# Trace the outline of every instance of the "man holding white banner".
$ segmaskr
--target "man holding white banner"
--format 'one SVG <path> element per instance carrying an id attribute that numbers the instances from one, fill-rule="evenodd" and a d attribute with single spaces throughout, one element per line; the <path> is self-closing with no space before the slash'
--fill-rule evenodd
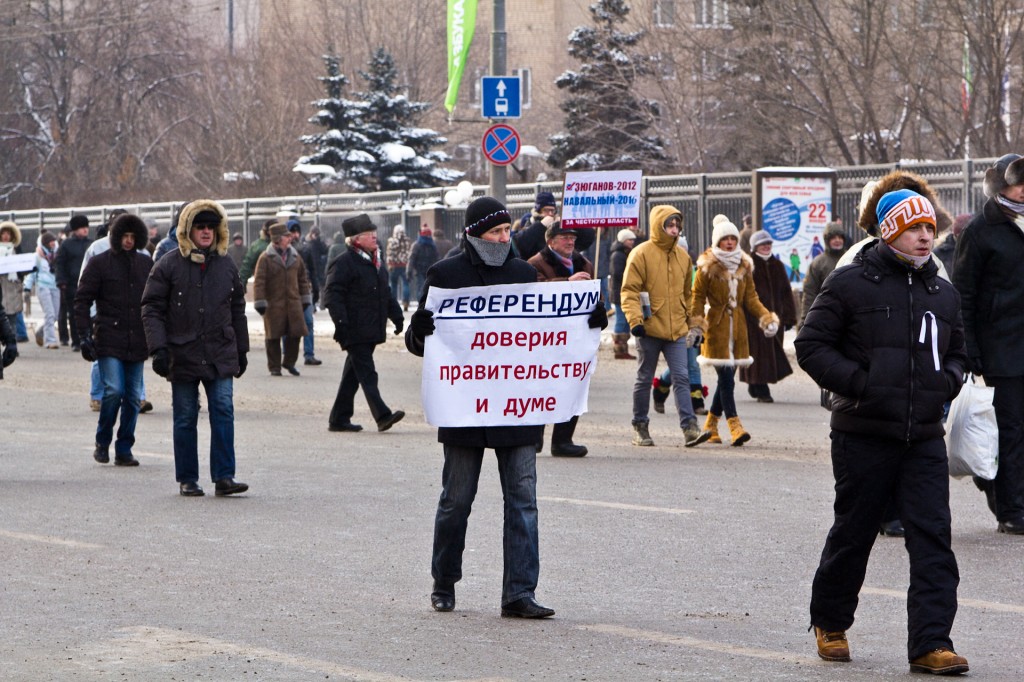
<path id="1" fill-rule="evenodd" d="M 490 197 L 477 198 L 467 209 L 462 252 L 438 262 L 428 270 L 424 290 L 406 336 L 407 348 L 424 359 L 423 382 L 424 407 L 428 422 L 438 426 L 438 439 L 443 445 L 445 458 L 434 532 L 431 605 L 437 611 L 452 611 L 455 605 L 455 583 L 462 578 L 462 559 L 469 516 L 476 492 L 485 448 L 495 449 L 504 499 L 504 564 L 501 611 L 503 617 L 544 618 L 556 613 L 534 600 L 539 574 L 539 543 L 536 495 L 536 444 L 542 423 L 566 420 L 586 410 L 586 393 L 599 340 L 600 320 L 594 320 L 599 301 L 596 282 L 537 284 L 537 270 L 511 254 L 511 217 L 502 203 Z"/>

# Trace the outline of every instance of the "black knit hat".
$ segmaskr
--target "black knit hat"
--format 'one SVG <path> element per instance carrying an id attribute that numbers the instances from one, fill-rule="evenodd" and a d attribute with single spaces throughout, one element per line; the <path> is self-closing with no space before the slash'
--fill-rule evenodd
<path id="1" fill-rule="evenodd" d="M 479 238 L 485 233 L 497 226 L 511 222 L 510 214 L 502 203 L 492 197 L 485 196 L 475 199 L 468 207 L 465 216 L 465 231 L 468 235 Z"/>
<path id="2" fill-rule="evenodd" d="M 361 233 L 378 230 L 367 214 L 363 213 L 351 218 L 348 218 L 343 221 L 342 226 L 345 237 L 353 237 Z"/>
<path id="3" fill-rule="evenodd" d="M 535 201 L 534 208 L 537 211 L 545 207 L 556 207 L 556 202 L 553 193 L 546 191 L 542 191 L 537 193 Z"/>
<path id="4" fill-rule="evenodd" d="M 83 214 L 75 214 L 71 216 L 68 225 L 69 232 L 85 227 L 89 227 L 89 217 Z"/>

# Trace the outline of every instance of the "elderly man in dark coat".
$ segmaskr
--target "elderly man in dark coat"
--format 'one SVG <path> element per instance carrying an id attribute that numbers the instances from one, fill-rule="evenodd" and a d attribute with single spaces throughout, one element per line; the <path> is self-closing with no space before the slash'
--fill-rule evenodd
<path id="1" fill-rule="evenodd" d="M 254 281 L 254 308 L 263 317 L 265 332 L 265 345 L 269 372 L 273 376 L 281 376 L 282 367 L 295 377 L 301 375 L 295 366 L 298 358 L 299 342 L 308 332 L 305 320 L 304 307 L 312 305 L 311 285 L 302 259 L 297 250 L 289 245 L 294 233 L 289 232 L 285 224 L 277 223 L 266 229 L 271 242 L 256 263 Z M 284 358 L 281 350 L 284 337 Z"/>
<path id="2" fill-rule="evenodd" d="M 235 467 L 233 396 L 233 378 L 240 378 L 246 369 L 249 340 L 245 312 L 244 288 L 235 265 L 227 254 L 229 234 L 226 212 L 218 202 L 199 200 L 189 204 L 182 210 L 177 224 L 178 250 L 169 254 L 154 266 L 143 297 L 143 320 L 154 371 L 172 383 L 173 435 L 176 478 L 183 496 L 201 496 L 205 493 L 199 485 L 197 425 L 199 408 L 199 384 L 204 386 L 208 402 L 211 429 L 210 448 L 210 469 L 217 496 L 246 492 L 248 485 L 234 480 Z"/>
<path id="3" fill-rule="evenodd" d="M 139 462 L 130 451 L 135 442 L 135 427 L 142 399 L 144 363 L 148 355 L 141 313 L 142 296 L 152 265 L 151 257 L 136 250 L 144 247 L 148 239 L 148 228 L 139 216 L 123 213 L 112 221 L 108 235 L 110 249 L 88 260 L 79 282 L 74 301 L 74 317 L 83 358 L 90 362 L 97 361 L 103 390 L 95 439 L 94 459 L 100 463 L 109 463 L 109 445 L 114 441 L 116 466 L 137 466 Z M 115 442 L 113 428 L 119 412 L 120 421 Z M 90 308 L 96 304 L 96 318 L 90 318 Z"/>
<path id="4" fill-rule="evenodd" d="M 406 415 L 402 410 L 392 411 L 381 398 L 373 357 L 374 347 L 386 341 L 386 321 L 393 321 L 396 335 L 402 332 L 404 321 L 402 310 L 389 286 L 388 275 L 378 248 L 376 227 L 365 213 L 343 221 L 346 250 L 329 264 L 323 298 L 323 302 L 335 324 L 335 339 L 347 353 L 340 385 L 329 419 L 329 431 L 353 432 L 362 430 L 362 426 L 351 421 L 354 411 L 354 398 L 358 388 L 362 389 L 379 432 L 386 431 Z"/>

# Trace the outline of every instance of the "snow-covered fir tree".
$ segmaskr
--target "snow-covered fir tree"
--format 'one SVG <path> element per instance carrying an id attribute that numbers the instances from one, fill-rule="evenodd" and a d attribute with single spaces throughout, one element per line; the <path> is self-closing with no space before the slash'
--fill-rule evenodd
<path id="1" fill-rule="evenodd" d="M 326 129 L 324 132 L 300 136 L 303 144 L 315 147 L 315 152 L 299 158 L 298 164 L 325 165 L 333 167 L 341 181 L 353 189 L 360 189 L 376 162 L 376 157 L 364 150 L 372 143 L 360 130 L 366 107 L 365 102 L 347 99 L 343 96 L 348 80 L 341 72 L 339 57 L 332 55 L 323 55 L 328 75 L 317 79 L 323 82 L 327 97 L 311 102 L 318 112 L 308 121 Z"/>
<path id="2" fill-rule="evenodd" d="M 548 138 L 552 146 L 547 158 L 548 164 L 568 171 L 638 169 L 651 173 L 663 170 L 667 159 L 661 138 L 651 132 L 653 123 L 659 114 L 658 104 L 641 96 L 638 92 L 641 82 L 654 73 L 654 64 L 650 57 L 641 54 L 634 49 L 644 35 L 644 31 L 624 32 L 620 29 L 630 10 L 625 0 L 598 0 L 589 6 L 594 25 L 577 27 L 569 36 L 568 54 L 581 63 L 578 70 L 565 72 L 556 79 L 555 85 L 568 94 L 559 107 L 565 114 L 564 131 Z"/>
<path id="3" fill-rule="evenodd" d="M 448 142 L 437 131 L 415 125 L 429 107 L 430 103 L 411 101 L 397 86 L 398 73 L 393 58 L 384 48 L 378 48 L 370 59 L 368 72 L 359 72 L 367 85 L 367 90 L 358 94 L 363 108 L 359 130 L 368 142 L 359 148 L 375 158 L 369 173 L 360 180 L 362 191 L 382 191 L 440 186 L 460 179 L 463 173 L 442 167 L 451 158 L 444 151 L 432 149 Z"/>

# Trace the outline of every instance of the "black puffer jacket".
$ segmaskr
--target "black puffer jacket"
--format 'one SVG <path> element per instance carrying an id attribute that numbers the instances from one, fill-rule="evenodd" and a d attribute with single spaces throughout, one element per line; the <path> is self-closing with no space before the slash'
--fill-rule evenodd
<path id="1" fill-rule="evenodd" d="M 631 248 L 627 248 L 625 244 L 616 240 L 612 246 L 610 251 L 609 286 L 609 298 L 611 303 L 617 306 L 621 305 L 621 288 L 626 265 L 627 258 Z"/>
<path id="2" fill-rule="evenodd" d="M 820 386 L 835 393 L 830 426 L 837 431 L 864 433 L 908 441 L 941 437 L 944 433 L 941 422 L 944 403 L 956 396 L 962 386 L 966 360 L 963 327 L 959 313 L 959 296 L 951 284 L 939 278 L 933 260 L 917 271 L 897 259 L 881 240 L 861 251 L 852 265 L 838 269 L 828 277 L 806 317 L 795 343 L 798 363 Z"/>
<path id="3" fill-rule="evenodd" d="M 144 362 L 149 355 L 141 315 L 141 300 L 153 262 L 149 256 L 135 250 L 124 251 L 121 244 L 123 236 L 130 231 L 135 234 L 135 244 L 143 249 L 148 240 L 148 230 L 141 219 L 132 214 L 121 214 L 113 221 L 109 233 L 110 249 L 90 259 L 81 275 L 74 301 L 75 322 L 82 337 L 92 334 L 97 357 L 113 357 L 126 362 Z M 96 318 L 90 319 L 90 307 L 96 303 Z"/>
<path id="4" fill-rule="evenodd" d="M 362 256 L 352 247 L 348 247 L 345 252 L 330 262 L 323 294 L 323 307 L 328 309 L 335 324 L 334 339 L 344 348 L 358 344 L 380 344 L 386 341 L 386 323 L 389 318 L 397 325 L 403 322 L 402 309 L 390 290 L 387 270 L 382 264 L 378 267 Z"/>
<path id="5" fill-rule="evenodd" d="M 463 236 L 462 251 L 437 262 L 428 270 L 419 305 L 423 309 L 431 286 L 450 289 L 503 284 L 530 283 L 537 281 L 537 271 L 529 264 L 510 253 L 504 264 L 499 267 L 487 266 Z M 496 427 L 442 427 L 438 429 L 438 441 L 445 444 L 472 447 L 511 447 L 534 444 L 541 439 L 542 426 L 500 426 Z M 422 358 L 424 351 L 424 339 L 414 335 L 411 327 L 406 333 L 406 347 L 412 353 Z"/>
<path id="6" fill-rule="evenodd" d="M 967 351 L 972 370 L 987 377 L 1024 377 L 1024 307 L 1020 304 L 1024 297 L 1024 277 L 1019 273 L 1024 261 L 1024 232 L 1009 220 L 994 199 L 988 199 L 981 213 L 973 218 L 958 238 L 952 279 L 961 296 Z"/>
<path id="7" fill-rule="evenodd" d="M 188 205 L 179 217 L 178 250 L 169 253 L 155 264 L 143 295 L 143 321 L 150 352 L 165 348 L 169 351 L 171 363 L 168 381 L 177 382 L 230 377 L 238 373 L 239 355 L 249 352 L 249 340 L 245 312 L 244 290 L 234 263 L 227 254 L 228 238 L 227 218 L 219 204 L 211 201 L 199 201 Z M 196 250 L 189 237 L 193 219 L 203 210 L 215 210 L 222 215 L 213 247 L 205 255 Z"/>
<path id="8" fill-rule="evenodd" d="M 77 286 L 81 272 L 85 253 L 93 241 L 88 238 L 81 238 L 70 236 L 61 243 L 55 256 L 55 275 L 58 286 Z"/>

